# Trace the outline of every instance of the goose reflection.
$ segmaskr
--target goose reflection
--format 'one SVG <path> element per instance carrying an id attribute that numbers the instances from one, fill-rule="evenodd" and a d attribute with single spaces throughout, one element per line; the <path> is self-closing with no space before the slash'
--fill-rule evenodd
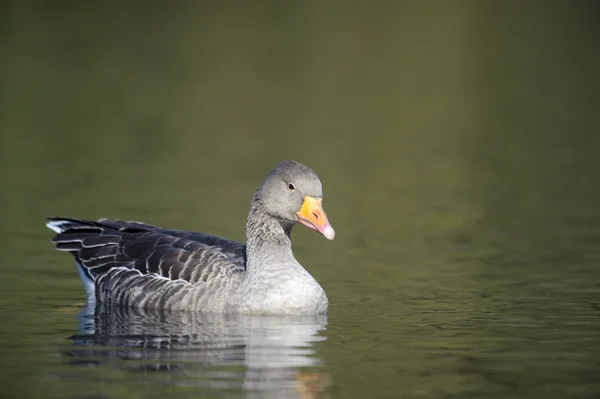
<path id="1" fill-rule="evenodd" d="M 99 304 L 85 306 L 78 316 L 80 333 L 71 337 L 74 343 L 66 355 L 72 364 L 91 366 L 105 366 L 142 371 L 147 380 L 148 372 L 155 372 L 156 382 L 176 386 L 194 386 L 240 390 L 245 392 L 245 397 L 308 398 L 322 397 L 330 378 L 318 370 L 323 362 L 317 357 L 313 348 L 314 343 L 327 339 L 319 333 L 326 328 L 327 320 L 325 315 L 309 316 L 266 316 L 210 314 L 106 306 Z"/>

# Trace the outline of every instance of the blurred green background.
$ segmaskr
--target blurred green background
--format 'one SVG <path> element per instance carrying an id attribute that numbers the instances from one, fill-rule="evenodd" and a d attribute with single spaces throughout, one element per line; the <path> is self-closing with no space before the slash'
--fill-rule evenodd
<path id="1" fill-rule="evenodd" d="M 445 395 L 496 394 L 500 397 L 585 396 L 600 392 L 596 381 L 600 340 L 591 333 L 598 329 L 600 239 L 600 111 L 600 8 L 595 1 L 267 2 L 8 2 L 0 4 L 0 220 L 2 277 L 0 284 L 0 354 L 3 362 L 2 385 L 15 396 L 58 396 L 65 390 L 60 384 L 35 385 L 49 360 L 44 350 L 76 327 L 71 315 L 58 316 L 47 308 L 85 299 L 71 259 L 53 250 L 42 220 L 47 216 L 105 217 L 138 220 L 164 226 L 202 231 L 243 241 L 245 221 L 252 193 L 271 168 L 282 159 L 295 159 L 314 168 L 324 183 L 324 207 L 338 235 L 332 243 L 299 227 L 294 232 L 296 256 L 327 291 L 331 303 L 328 339 L 317 347 L 333 383 L 330 393 L 336 397 L 440 397 Z M 458 341 L 437 335 L 439 326 L 472 332 L 459 343 L 465 353 L 444 352 Z M 539 343 L 561 327 L 570 322 L 567 334 L 546 346 Z M 559 363 L 548 363 L 553 356 L 565 356 Z"/>

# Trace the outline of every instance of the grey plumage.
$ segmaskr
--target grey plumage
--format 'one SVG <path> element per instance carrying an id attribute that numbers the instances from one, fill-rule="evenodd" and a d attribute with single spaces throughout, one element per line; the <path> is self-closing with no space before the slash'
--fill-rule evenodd
<path id="1" fill-rule="evenodd" d="M 75 257 L 90 298 L 102 302 L 145 308 L 180 309 L 215 312 L 258 313 L 324 313 L 327 308 L 327 298 L 318 283 L 296 261 L 291 250 L 291 229 L 297 220 L 333 239 L 333 231 L 320 207 L 322 192 L 320 181 L 313 170 L 294 161 L 284 161 L 270 173 L 254 195 L 247 223 L 248 246 L 241 243 L 201 233 L 166 229 L 139 222 L 113 221 L 102 219 L 97 222 L 70 218 L 50 218 L 47 226 L 59 233 L 52 239 L 58 250 L 69 252 Z M 306 206 L 307 198 L 316 203 L 310 212 L 300 213 Z"/>

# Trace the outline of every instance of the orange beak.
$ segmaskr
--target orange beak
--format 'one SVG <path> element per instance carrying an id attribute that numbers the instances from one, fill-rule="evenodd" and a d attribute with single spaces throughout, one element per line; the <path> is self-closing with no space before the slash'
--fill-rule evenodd
<path id="1" fill-rule="evenodd" d="M 299 222 L 311 229 L 316 230 L 328 239 L 333 240 L 335 236 L 335 231 L 329 223 L 326 214 L 323 210 L 322 205 L 322 198 L 316 198 L 308 196 L 305 196 L 302 206 L 299 212 L 296 213 Z"/>

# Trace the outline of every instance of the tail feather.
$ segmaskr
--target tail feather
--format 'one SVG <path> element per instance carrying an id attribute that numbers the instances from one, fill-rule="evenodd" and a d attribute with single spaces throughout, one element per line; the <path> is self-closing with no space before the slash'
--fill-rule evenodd
<path id="1" fill-rule="evenodd" d="M 80 230 L 83 229 L 90 229 L 93 231 L 97 231 L 99 227 L 100 229 L 109 227 L 108 225 L 98 222 L 83 219 L 60 217 L 49 217 L 46 226 L 51 229 L 58 233 L 61 233 L 67 230 L 76 229 Z"/>
<path id="2" fill-rule="evenodd" d="M 66 219 L 58 218 L 48 218 L 49 221 L 46 224 L 46 226 L 57 233 L 62 233 L 65 229 L 68 224 L 72 223 L 72 221 Z"/>

